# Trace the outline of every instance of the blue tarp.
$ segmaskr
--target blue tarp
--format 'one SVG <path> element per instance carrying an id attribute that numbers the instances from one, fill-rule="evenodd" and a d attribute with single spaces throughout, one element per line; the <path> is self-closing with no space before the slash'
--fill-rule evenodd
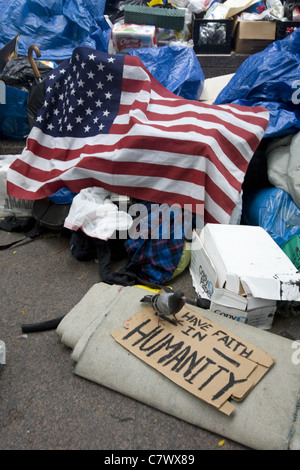
<path id="1" fill-rule="evenodd" d="M 270 188 L 264 188 L 250 192 L 244 197 L 243 204 L 242 224 L 258 226 L 263 227 L 280 247 L 292 237 L 296 235 L 300 235 L 300 210 L 291 197 L 287 192 L 279 188 L 272 187 Z"/>
<path id="2" fill-rule="evenodd" d="M 44 60 L 62 60 L 70 57 L 75 46 L 82 45 L 107 52 L 107 47 L 110 34 L 110 28 L 103 16 L 105 8 L 105 0 L 15 0 L 11 1 L 0 0 L 0 49 L 20 32 L 18 53 L 26 56 L 28 48 L 31 44 L 37 44 Z"/>
<path id="3" fill-rule="evenodd" d="M 196 55 L 193 49 L 180 44 L 176 45 L 159 47 L 145 48 L 129 51 L 128 54 L 137 56 L 142 62 L 150 73 L 161 83 L 173 93 L 186 99 L 193 100 L 199 100 L 204 84 L 204 74 Z"/>
<path id="4" fill-rule="evenodd" d="M 270 110 L 270 121 L 265 133 L 265 137 L 277 137 L 297 132 L 300 128 L 300 28 L 282 40 L 275 41 L 264 50 L 247 58 L 239 68 L 227 85 L 220 93 L 215 101 L 215 104 L 235 103 L 236 104 L 250 106 L 263 106 Z"/>
<path id="5" fill-rule="evenodd" d="M 29 132 L 29 125 L 27 117 L 27 104 L 28 92 L 24 90 L 6 86 L 6 104 L 0 105 L 0 138 L 18 140 L 24 140 L 27 136 Z"/>

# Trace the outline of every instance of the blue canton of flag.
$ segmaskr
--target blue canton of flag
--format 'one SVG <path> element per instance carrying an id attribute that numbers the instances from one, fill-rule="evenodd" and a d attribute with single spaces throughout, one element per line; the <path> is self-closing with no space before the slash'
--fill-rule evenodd
<path id="1" fill-rule="evenodd" d="M 41 129 L 46 134 L 58 137 L 85 137 L 108 133 L 111 126 L 118 113 L 122 83 L 122 73 L 124 61 L 124 57 L 120 55 L 110 55 L 91 49 L 78 47 L 74 50 L 71 58 L 63 62 L 51 73 L 45 78 L 45 101 L 37 117 L 35 126 Z"/>

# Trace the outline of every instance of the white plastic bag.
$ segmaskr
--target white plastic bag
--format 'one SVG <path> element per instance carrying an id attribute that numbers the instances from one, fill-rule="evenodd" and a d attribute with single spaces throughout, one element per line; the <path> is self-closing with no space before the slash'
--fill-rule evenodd
<path id="1" fill-rule="evenodd" d="M 132 224 L 132 218 L 126 211 L 119 211 L 118 206 L 111 201 L 109 192 L 103 188 L 97 187 L 89 187 L 81 190 L 74 198 L 71 205 L 69 213 L 65 220 L 64 225 L 68 229 L 76 231 L 80 228 L 86 235 L 104 240 L 111 238 L 115 231 L 128 230 Z"/>
<path id="2" fill-rule="evenodd" d="M 188 10 L 192 13 L 201 13 L 202 11 L 206 11 L 210 6 L 211 5 L 213 0 L 190 0 L 190 2 L 188 6 Z"/>

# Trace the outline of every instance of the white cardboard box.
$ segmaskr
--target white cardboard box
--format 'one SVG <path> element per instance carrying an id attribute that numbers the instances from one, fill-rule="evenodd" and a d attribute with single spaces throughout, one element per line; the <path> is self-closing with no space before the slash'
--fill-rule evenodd
<path id="1" fill-rule="evenodd" d="M 277 302 L 273 300 L 264 299 L 252 297 L 251 295 L 245 296 L 234 293 L 223 288 L 215 288 L 211 299 L 210 310 L 214 312 L 240 322 L 244 323 L 264 329 L 269 329 L 272 325 L 277 306 Z"/>
<path id="2" fill-rule="evenodd" d="M 213 224 L 207 224 L 200 232 L 194 231 L 193 235 L 190 270 L 195 290 L 200 296 L 211 300 L 211 310 L 257 327 L 268 329 L 271 325 L 276 308 L 277 300 L 300 300 L 300 274 L 291 261 L 263 228 L 255 226 Z"/>

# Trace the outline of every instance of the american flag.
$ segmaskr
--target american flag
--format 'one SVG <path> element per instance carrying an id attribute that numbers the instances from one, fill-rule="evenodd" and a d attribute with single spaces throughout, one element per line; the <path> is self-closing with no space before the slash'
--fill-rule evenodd
<path id="1" fill-rule="evenodd" d="M 84 47 L 74 49 L 70 59 L 63 62 L 45 78 L 45 102 L 27 139 L 26 146 L 22 153 L 11 166 L 7 175 L 7 191 L 9 195 L 23 199 L 41 199 L 53 194 L 65 186 L 75 193 L 86 187 L 100 186 L 112 192 L 160 204 L 187 206 L 194 212 L 204 205 L 204 222 L 228 223 L 232 212 L 240 197 L 241 188 L 248 165 L 267 127 L 269 116 L 268 111 L 261 107 L 244 107 L 236 105 L 211 105 L 184 99 L 170 92 L 149 73 L 138 57 L 108 54 Z"/>

